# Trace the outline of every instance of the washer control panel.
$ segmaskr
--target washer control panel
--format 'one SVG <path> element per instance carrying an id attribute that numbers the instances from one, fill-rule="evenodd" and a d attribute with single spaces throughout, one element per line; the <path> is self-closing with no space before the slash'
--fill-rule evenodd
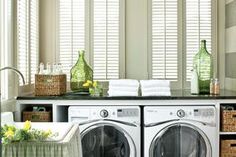
<path id="1" fill-rule="evenodd" d="M 138 109 L 133 109 L 129 108 L 131 109 L 128 108 L 126 109 L 118 109 L 117 112 L 117 117 L 135 117 L 139 116 L 139 112 Z"/>
<path id="2" fill-rule="evenodd" d="M 214 116 L 214 110 L 212 109 L 194 109 L 193 112 L 194 112 L 194 116 L 196 117 L 200 116 L 201 117 L 209 117 Z"/>

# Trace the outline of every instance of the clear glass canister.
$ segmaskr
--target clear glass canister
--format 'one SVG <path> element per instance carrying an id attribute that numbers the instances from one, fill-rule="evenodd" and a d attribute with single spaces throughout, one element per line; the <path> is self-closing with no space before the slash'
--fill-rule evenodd
<path id="1" fill-rule="evenodd" d="M 220 95 L 220 83 L 218 79 L 216 78 L 214 82 L 214 94 L 218 95 L 219 93 Z"/>

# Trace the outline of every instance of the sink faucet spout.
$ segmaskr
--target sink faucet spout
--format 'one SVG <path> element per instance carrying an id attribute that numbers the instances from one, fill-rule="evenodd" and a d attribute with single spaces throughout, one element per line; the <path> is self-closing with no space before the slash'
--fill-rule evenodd
<path id="1" fill-rule="evenodd" d="M 23 84 L 25 84 L 25 80 L 23 74 L 17 69 L 13 67 L 2 67 L 4 68 L 0 68 L 0 72 L 4 70 L 11 70 L 18 74 L 21 78 L 23 82 Z"/>

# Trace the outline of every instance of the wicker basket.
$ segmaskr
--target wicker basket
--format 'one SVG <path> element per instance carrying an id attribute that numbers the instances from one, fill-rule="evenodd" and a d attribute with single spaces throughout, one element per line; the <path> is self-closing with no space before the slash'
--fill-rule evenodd
<path id="1" fill-rule="evenodd" d="M 30 120 L 28 121 L 37 122 L 52 122 L 52 112 L 50 111 L 33 111 L 35 112 L 29 111 L 31 112 L 27 111 L 24 111 L 23 114 L 23 121 Z"/>
<path id="2" fill-rule="evenodd" d="M 221 157 L 236 157 L 236 140 L 221 140 Z"/>
<path id="3" fill-rule="evenodd" d="M 236 110 L 235 110 L 231 108 L 230 107 L 230 111 L 229 109 L 222 109 L 221 112 L 221 131 L 226 132 L 235 132 L 236 130 Z"/>
<path id="4" fill-rule="evenodd" d="M 40 75 L 36 74 L 35 77 L 35 95 L 40 96 L 48 96 L 52 95 L 53 96 L 61 95 L 66 93 L 66 76 L 65 74 L 59 75 Z"/>

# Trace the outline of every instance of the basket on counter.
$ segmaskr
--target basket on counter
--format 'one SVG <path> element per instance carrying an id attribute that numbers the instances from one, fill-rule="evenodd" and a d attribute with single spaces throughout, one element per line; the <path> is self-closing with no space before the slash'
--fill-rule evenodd
<path id="1" fill-rule="evenodd" d="M 35 77 L 35 95 L 38 96 L 54 96 L 61 95 L 66 93 L 66 74 L 54 75 L 46 75 L 36 74 Z"/>
<path id="2" fill-rule="evenodd" d="M 236 130 L 236 109 L 235 111 L 233 107 L 224 107 L 222 108 L 221 109 L 221 131 L 226 132 L 235 132 Z"/>
<path id="3" fill-rule="evenodd" d="M 221 152 L 221 157 L 236 157 L 236 140 L 221 140 L 221 149 L 220 154 Z"/>

